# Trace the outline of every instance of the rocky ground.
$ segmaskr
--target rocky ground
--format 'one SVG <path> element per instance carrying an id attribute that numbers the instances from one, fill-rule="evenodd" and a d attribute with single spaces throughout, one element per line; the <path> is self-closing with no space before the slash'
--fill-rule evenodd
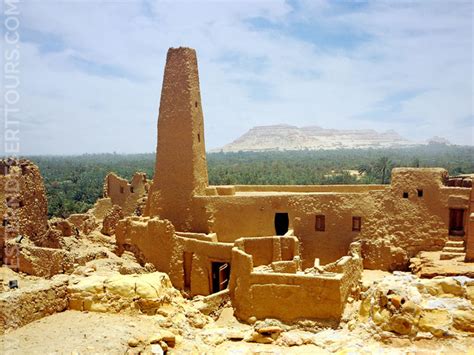
<path id="1" fill-rule="evenodd" d="M 161 353 L 167 349 L 169 353 L 182 354 L 196 353 L 225 354 L 341 353 L 417 353 L 421 354 L 444 353 L 474 353 L 474 280 L 466 277 L 446 277 L 431 279 L 421 279 L 408 273 L 365 272 L 362 287 L 364 291 L 360 300 L 349 303 L 339 330 L 320 328 L 307 320 L 288 326 L 275 320 L 259 321 L 252 325 L 240 323 L 234 318 L 232 309 L 228 303 L 219 308 L 212 318 L 198 311 L 203 300 L 186 300 L 170 285 L 166 275 L 154 272 L 122 275 L 109 266 L 104 260 L 91 262 L 79 272 L 68 277 L 68 292 L 70 300 L 70 309 L 35 321 L 18 329 L 7 331 L 0 341 L 2 353 L 153 353 Z M 10 278 L 17 277 L 24 286 L 40 279 L 18 275 L 3 268 L 4 283 Z"/>

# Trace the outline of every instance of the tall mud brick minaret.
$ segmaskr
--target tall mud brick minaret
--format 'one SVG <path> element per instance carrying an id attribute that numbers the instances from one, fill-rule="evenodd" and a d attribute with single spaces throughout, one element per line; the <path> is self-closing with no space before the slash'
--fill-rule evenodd
<path id="1" fill-rule="evenodd" d="M 205 194 L 205 190 L 208 185 L 208 176 L 204 137 L 204 129 L 196 51 L 189 48 L 170 48 L 168 51 L 164 75 L 158 119 L 158 138 L 155 171 L 152 189 L 148 202 L 148 215 L 170 220 L 178 231 L 204 231 L 202 218 L 198 217 L 203 211 L 194 205 L 193 196 Z"/>

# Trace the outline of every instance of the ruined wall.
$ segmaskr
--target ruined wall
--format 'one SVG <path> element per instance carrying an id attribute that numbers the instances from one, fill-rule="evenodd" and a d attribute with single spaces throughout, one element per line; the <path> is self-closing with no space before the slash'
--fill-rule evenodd
<path id="1" fill-rule="evenodd" d="M 155 173 L 152 188 L 148 198 L 147 210 L 150 216 L 158 216 L 171 221 L 178 231 L 207 232 L 206 218 L 202 214 L 202 210 L 193 206 L 192 196 L 204 194 L 208 183 L 208 179 L 204 137 L 204 127 L 200 93 L 196 53 L 193 49 L 185 48 L 170 48 L 168 52 L 163 81 L 158 122 L 158 140 Z"/>
<path id="2" fill-rule="evenodd" d="M 7 254 L 12 256 L 9 261 L 11 267 L 20 271 L 30 275 L 38 276 L 48 278 L 58 274 L 69 273 L 73 271 L 73 266 L 75 261 L 73 255 L 68 251 L 61 249 L 38 247 L 30 244 L 22 243 L 17 243 L 13 240 L 11 240 L 6 243 L 5 250 Z"/>
<path id="3" fill-rule="evenodd" d="M 120 253 L 124 250 L 130 250 L 136 253 L 143 262 L 150 262 L 160 271 L 168 273 L 174 286 L 179 289 L 184 289 L 184 253 L 192 253 L 192 261 L 189 269 L 191 282 L 189 292 L 193 295 L 208 295 L 212 292 L 211 281 L 211 265 L 212 261 L 231 262 L 231 254 L 232 244 L 213 242 L 213 237 L 204 238 L 203 236 L 190 233 L 181 233 L 177 235 L 171 222 L 157 218 L 141 217 L 130 217 L 119 222 L 116 228 L 116 238 Z"/>
<path id="4" fill-rule="evenodd" d="M 441 250 L 448 238 L 449 226 L 449 208 L 468 208 L 469 188 L 443 186 L 447 176 L 446 170 L 435 168 L 395 168 L 392 173 L 392 184 L 389 190 L 385 194 L 375 193 L 372 203 L 375 208 L 363 223 L 363 229 L 358 239 L 362 241 L 362 250 L 365 268 L 389 270 L 403 269 L 407 267 L 409 258 L 424 250 Z M 419 196 L 418 190 L 422 191 L 422 196 Z"/>
<path id="5" fill-rule="evenodd" d="M 253 259 L 253 266 L 268 265 L 276 261 L 291 261 L 295 256 L 299 256 L 299 245 L 298 240 L 295 236 L 289 237 L 273 236 L 271 237 L 243 238 L 236 241 L 234 244 L 246 253 L 251 255 Z"/>
<path id="6" fill-rule="evenodd" d="M 55 279 L 57 280 L 38 280 L 36 284 L 28 287 L 10 291 L 4 293 L 0 293 L 0 334 L 4 334 L 5 330 L 18 328 L 49 315 L 66 310 L 68 306 L 67 280 Z"/>
<path id="7" fill-rule="evenodd" d="M 448 237 L 449 215 L 449 208 L 464 208 L 468 212 L 470 188 L 443 186 L 448 173 L 443 169 L 427 169 L 399 168 L 393 170 L 392 185 L 370 187 L 321 187 L 320 192 L 311 192 L 299 193 L 300 187 L 294 187 L 298 192 L 287 192 L 283 186 L 280 190 L 275 187 L 254 186 L 252 193 L 249 188 L 235 187 L 235 195 L 213 195 L 196 197 L 205 208 L 209 221 L 209 229 L 218 235 L 219 241 L 232 242 L 241 237 L 255 237 L 275 234 L 274 220 L 276 212 L 288 212 L 291 227 L 300 241 L 304 268 L 312 266 L 314 258 L 319 258 L 322 264 L 332 262 L 345 255 L 351 242 L 355 240 L 362 240 L 366 268 L 390 270 L 407 268 L 409 258 L 424 250 L 441 250 Z M 316 215 L 325 215 L 325 231 L 317 231 L 315 227 Z M 352 231 L 352 217 L 361 217 L 362 225 L 360 231 Z M 313 186 L 306 191 L 320 190 Z M 408 197 L 404 199 L 404 193 L 408 193 Z M 332 189 L 338 192 L 328 192 Z"/>
<path id="8" fill-rule="evenodd" d="M 348 256 L 340 265 L 341 273 L 313 274 L 297 274 L 256 272 L 253 268 L 253 257 L 235 246 L 232 251 L 232 270 L 230 287 L 230 293 L 235 314 L 240 320 L 247 321 L 252 317 L 259 319 L 274 318 L 287 322 L 291 322 L 301 319 L 311 319 L 321 321 L 328 325 L 336 326 L 340 321 L 349 293 L 360 280 L 362 268 L 362 261 L 359 254 Z"/>
<path id="9" fill-rule="evenodd" d="M 124 214 L 126 215 L 130 215 L 134 214 L 139 204 L 139 200 L 148 194 L 148 188 L 149 188 L 145 173 L 135 173 L 130 183 L 125 179 L 118 176 L 114 173 L 110 173 L 105 177 L 104 188 L 104 198 L 110 198 L 112 205 L 117 205 L 121 207 Z"/>
<path id="10" fill-rule="evenodd" d="M 0 160 L 0 211 L 3 222 L 0 226 L 0 256 L 2 261 L 4 257 L 3 249 L 5 240 L 9 238 L 14 238 L 18 235 L 22 235 L 27 236 L 36 243 L 41 244 L 47 236 L 48 227 L 47 218 L 47 203 L 45 190 L 42 177 L 37 166 L 27 160 Z"/>
<path id="11" fill-rule="evenodd" d="M 352 231 L 352 216 L 362 217 L 363 222 L 370 214 L 374 213 L 373 195 L 376 191 L 364 193 L 331 193 L 327 192 L 296 194 L 292 193 L 235 195 L 236 196 L 214 196 L 198 197 L 206 207 L 209 218 L 210 230 L 218 235 L 219 241 L 232 242 L 241 237 L 254 237 L 275 235 L 275 212 L 287 212 L 289 216 L 290 226 L 301 243 L 301 254 L 305 268 L 312 266 L 315 257 L 320 258 L 323 264 L 334 261 L 347 254 L 349 244 L 361 233 Z M 316 231 L 315 225 L 316 215 L 325 215 L 325 231 Z"/>

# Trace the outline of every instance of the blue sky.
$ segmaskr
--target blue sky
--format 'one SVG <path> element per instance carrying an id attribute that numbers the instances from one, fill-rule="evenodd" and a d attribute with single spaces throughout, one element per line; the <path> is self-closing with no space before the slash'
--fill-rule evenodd
<path id="1" fill-rule="evenodd" d="M 63 1 L 25 1 L 20 5 L 21 17 L 21 141 L 23 154 L 76 154 L 89 152 L 153 152 L 156 146 L 156 125 L 165 57 L 168 47 L 189 46 L 197 49 L 207 144 L 208 149 L 219 147 L 240 136 L 253 126 L 285 123 L 298 126 L 315 125 L 337 129 L 372 128 L 379 131 L 393 129 L 409 139 L 422 142 L 433 136 L 442 136 L 457 144 L 473 144 L 473 7 L 471 1 L 424 0 L 420 1 L 278 1 Z"/>

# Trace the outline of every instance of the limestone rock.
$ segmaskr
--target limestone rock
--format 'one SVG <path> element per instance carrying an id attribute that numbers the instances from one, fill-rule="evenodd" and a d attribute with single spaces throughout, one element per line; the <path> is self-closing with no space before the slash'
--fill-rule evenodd
<path id="1" fill-rule="evenodd" d="M 439 309 L 433 309 L 431 310 L 424 310 L 421 315 L 418 326 L 421 331 L 429 332 L 438 337 L 441 337 L 447 334 L 452 323 L 451 316 L 447 310 Z"/>
<path id="2" fill-rule="evenodd" d="M 92 275 L 88 277 L 79 279 L 77 283 L 71 280 L 68 290 L 70 296 L 69 306 L 71 309 L 102 312 L 118 312 L 122 311 L 135 312 L 136 311 L 147 314 L 156 314 L 159 309 L 165 305 L 176 306 L 182 303 L 183 299 L 179 292 L 173 288 L 167 274 L 156 272 L 149 274 L 142 274 L 122 275 L 118 274 L 109 276 L 99 275 Z"/>
<path id="3" fill-rule="evenodd" d="M 474 333 L 474 310 L 472 309 L 470 310 L 455 310 L 452 315 L 453 315 L 453 325 L 456 329 L 468 332 Z"/>

